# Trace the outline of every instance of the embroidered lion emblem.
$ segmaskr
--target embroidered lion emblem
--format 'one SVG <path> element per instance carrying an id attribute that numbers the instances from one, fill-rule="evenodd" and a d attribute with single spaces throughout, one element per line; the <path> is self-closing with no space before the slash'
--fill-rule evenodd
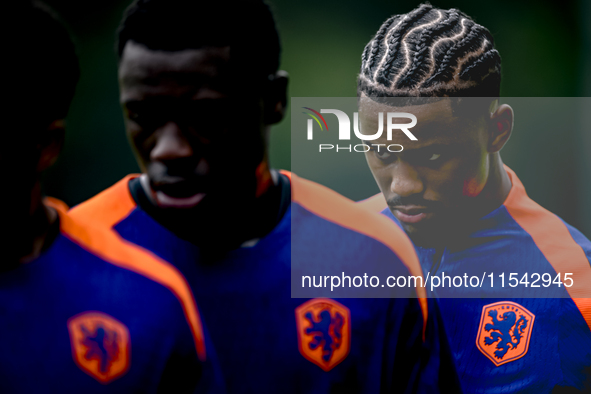
<path id="1" fill-rule="evenodd" d="M 516 323 L 516 314 L 512 311 L 506 312 L 502 315 L 502 319 L 498 321 L 497 316 L 498 312 L 495 310 L 491 310 L 488 314 L 493 320 L 492 324 L 489 323 L 485 325 L 485 329 L 487 332 L 492 330 L 491 336 L 484 339 L 486 345 L 491 345 L 497 342 L 496 350 L 494 353 L 498 359 L 502 359 L 509 349 L 515 349 L 519 344 L 523 335 L 524 330 L 527 329 L 528 321 L 522 314 Z"/>
<path id="2" fill-rule="evenodd" d="M 298 344 L 300 352 L 304 357 L 324 370 L 329 371 L 344 360 L 349 353 L 351 337 L 351 319 L 349 309 L 335 300 L 325 298 L 311 299 L 295 309 L 298 338 Z"/>
<path id="3" fill-rule="evenodd" d="M 476 343 L 479 350 L 497 366 L 516 360 L 522 357 L 527 353 L 534 323 L 535 315 L 522 306 L 514 302 L 508 301 L 504 301 L 483 306 Z"/>
<path id="4" fill-rule="evenodd" d="M 340 347 L 342 340 L 342 328 L 344 321 L 343 317 L 338 311 L 334 317 L 332 317 L 329 310 L 322 310 L 319 315 L 319 321 L 317 321 L 310 311 L 305 314 L 306 321 L 307 319 L 311 326 L 305 330 L 307 335 L 312 335 L 314 339 L 308 344 L 309 348 L 313 350 L 321 346 L 323 350 L 322 359 L 327 362 L 330 361 L 334 351 Z"/>
<path id="5" fill-rule="evenodd" d="M 97 311 L 87 311 L 70 318 L 67 323 L 71 342 L 73 360 L 80 369 L 102 383 L 106 384 L 124 375 L 129 370 L 131 359 L 131 344 L 129 331 L 123 323 L 111 316 Z"/>

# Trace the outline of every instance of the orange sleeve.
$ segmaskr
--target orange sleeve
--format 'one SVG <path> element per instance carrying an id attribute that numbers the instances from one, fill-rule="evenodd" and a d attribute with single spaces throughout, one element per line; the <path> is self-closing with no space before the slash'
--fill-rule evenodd
<path id="1" fill-rule="evenodd" d="M 572 273 L 573 286 L 566 289 L 591 329 L 591 266 L 581 246 L 575 242 L 563 221 L 558 217 L 536 203 L 528 197 L 522 184 L 513 171 L 507 167 L 505 168 L 513 184 L 511 191 L 504 204 L 509 213 L 513 218 L 532 238 L 537 246 L 558 274 Z M 560 277 L 564 282 L 564 275 Z"/>
<path id="2" fill-rule="evenodd" d="M 371 211 L 380 213 L 381 212 L 388 207 L 388 206 L 382 193 L 380 193 L 361 201 L 357 202 L 358 205 L 362 207 Z"/>

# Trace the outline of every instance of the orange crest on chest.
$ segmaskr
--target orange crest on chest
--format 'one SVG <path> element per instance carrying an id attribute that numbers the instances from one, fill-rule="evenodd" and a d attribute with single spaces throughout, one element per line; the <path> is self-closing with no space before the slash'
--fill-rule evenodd
<path id="1" fill-rule="evenodd" d="M 130 365 L 131 347 L 129 332 L 125 325 L 109 315 L 100 312 L 90 311 L 76 315 L 68 320 L 68 327 L 74 361 L 85 372 L 100 382 L 106 384 L 126 373 Z"/>
<path id="2" fill-rule="evenodd" d="M 479 350 L 497 366 L 516 360 L 524 356 L 528 352 L 535 316 L 535 315 L 517 303 L 507 301 L 484 305 L 483 309 L 477 335 L 476 344 Z"/>
<path id="3" fill-rule="evenodd" d="M 295 312 L 300 353 L 307 359 L 317 365 L 325 371 L 329 371 L 346 358 L 350 350 L 351 332 L 350 312 L 348 308 L 333 300 L 324 298 L 310 300 L 296 308 Z"/>

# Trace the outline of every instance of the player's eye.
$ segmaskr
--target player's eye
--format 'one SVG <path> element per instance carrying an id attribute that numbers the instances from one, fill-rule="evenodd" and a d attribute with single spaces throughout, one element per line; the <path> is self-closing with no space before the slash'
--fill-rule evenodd
<path id="1" fill-rule="evenodd" d="M 139 124 L 142 123 L 144 117 L 141 116 L 139 112 L 127 110 L 126 113 L 128 119 Z"/>
<path id="2" fill-rule="evenodd" d="M 423 166 L 431 168 L 437 168 L 441 166 L 448 157 L 446 152 L 437 153 L 433 153 L 435 150 L 427 149 L 424 150 L 420 149 L 415 152 L 411 150 L 408 154 L 408 160 L 418 166 Z"/>
<path id="3" fill-rule="evenodd" d="M 382 161 L 388 161 L 392 159 L 394 155 L 390 152 L 384 147 L 380 147 L 380 149 L 379 150 L 375 149 L 375 153 L 376 157 Z"/>
<path id="4" fill-rule="evenodd" d="M 126 118 L 130 121 L 135 123 L 142 128 L 148 128 L 152 129 L 164 124 L 166 119 L 170 118 L 170 112 L 165 110 L 168 109 L 162 105 L 156 106 L 152 103 L 148 103 L 132 101 L 124 105 L 124 111 Z"/>
<path id="5" fill-rule="evenodd" d="M 167 118 L 160 116 L 156 113 L 149 113 L 144 111 L 140 112 L 133 112 L 129 111 L 128 114 L 128 119 L 133 122 L 134 122 L 142 128 L 144 129 L 148 129 L 152 130 L 166 123 Z"/>
<path id="6" fill-rule="evenodd" d="M 128 112 L 127 115 L 128 119 L 135 122 L 138 122 L 139 118 L 139 115 L 136 113 L 132 112 Z"/>
<path id="7" fill-rule="evenodd" d="M 363 141 L 365 145 L 369 146 L 369 150 L 381 161 L 386 162 L 391 162 L 395 160 L 397 156 L 394 152 L 390 152 L 384 144 L 373 144 L 367 141 Z"/>

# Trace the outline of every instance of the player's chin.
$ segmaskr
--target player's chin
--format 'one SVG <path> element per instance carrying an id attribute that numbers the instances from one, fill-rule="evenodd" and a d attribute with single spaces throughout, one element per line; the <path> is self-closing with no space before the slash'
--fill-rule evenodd
<path id="1" fill-rule="evenodd" d="M 426 247 L 430 247 L 438 244 L 438 240 L 442 238 L 440 233 L 437 229 L 436 221 L 432 219 L 428 220 L 424 220 L 419 223 L 412 224 L 401 222 L 401 224 L 406 233 L 416 246 Z"/>

